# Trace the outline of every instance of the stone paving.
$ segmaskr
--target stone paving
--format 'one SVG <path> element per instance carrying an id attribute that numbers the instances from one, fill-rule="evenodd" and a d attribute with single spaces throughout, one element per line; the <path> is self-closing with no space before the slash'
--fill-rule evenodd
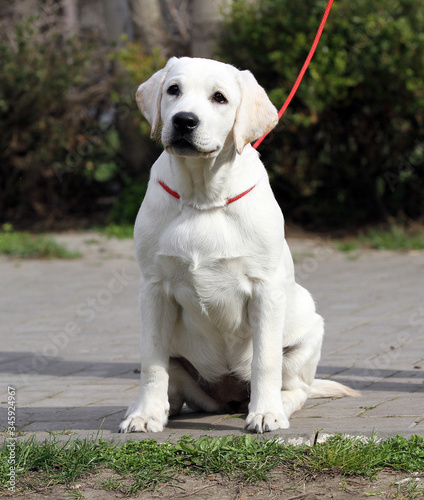
<path id="1" fill-rule="evenodd" d="M 80 248 L 84 257 L 76 260 L 24 261 L 0 257 L 1 292 L 0 297 L 0 431 L 8 427 L 7 406 L 8 387 L 15 389 L 17 425 L 21 436 L 36 434 L 40 440 L 55 430 L 64 439 L 71 435 L 96 435 L 99 429 L 103 438 L 119 440 L 155 438 L 160 441 L 175 440 L 182 436 L 243 434 L 244 416 L 186 413 L 172 419 L 163 433 L 121 435 L 116 432 L 128 404 L 138 396 L 138 353 L 139 321 L 137 307 L 138 270 L 130 240 L 109 240 L 95 233 L 77 233 L 56 236 L 70 248 Z M 380 436 L 424 434 L 424 252 L 394 252 L 359 250 L 347 254 L 337 251 L 330 242 L 321 238 L 293 239 L 288 238 L 296 264 L 297 280 L 310 290 L 326 323 L 326 334 L 317 376 L 323 378 L 330 377 L 361 391 L 360 398 L 324 399 L 308 400 L 303 409 L 292 416 L 290 429 L 272 433 L 285 438 L 311 439 L 316 432 L 370 435 L 375 432 Z"/>

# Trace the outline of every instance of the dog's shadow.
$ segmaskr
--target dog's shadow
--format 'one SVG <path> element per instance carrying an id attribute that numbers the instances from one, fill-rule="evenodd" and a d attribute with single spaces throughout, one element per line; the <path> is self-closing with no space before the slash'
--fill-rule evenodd
<path id="1" fill-rule="evenodd" d="M 168 429 L 173 430 L 186 430 L 209 431 L 244 432 L 246 414 L 229 414 L 225 413 L 221 414 L 212 413 L 196 412 L 184 408 L 180 414 L 170 417 L 167 426 Z"/>

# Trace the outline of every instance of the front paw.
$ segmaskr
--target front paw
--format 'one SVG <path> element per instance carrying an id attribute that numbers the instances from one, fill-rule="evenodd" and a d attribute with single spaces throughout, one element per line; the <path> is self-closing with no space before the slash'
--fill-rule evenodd
<path id="1" fill-rule="evenodd" d="M 250 431 L 258 433 L 273 431 L 279 429 L 287 429 L 290 425 L 288 420 L 284 413 L 263 412 L 265 413 L 249 413 L 246 419 L 246 423 L 245 428 Z"/>
<path id="2" fill-rule="evenodd" d="M 132 404 L 129 408 L 124 419 L 119 426 L 119 433 L 142 432 L 159 432 L 163 431 L 168 419 L 169 410 L 164 409 L 151 412 L 146 412 L 136 404 Z"/>

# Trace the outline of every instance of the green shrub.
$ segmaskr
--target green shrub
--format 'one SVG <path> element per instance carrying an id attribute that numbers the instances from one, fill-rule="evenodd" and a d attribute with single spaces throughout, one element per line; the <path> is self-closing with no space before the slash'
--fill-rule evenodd
<path id="1" fill-rule="evenodd" d="M 40 19 L 34 17 L 17 24 L 9 34 L 3 33 L 0 37 L 0 59 L 2 63 L 0 74 L 0 162 L 2 167 L 0 173 L 0 213 L 2 219 L 20 222 L 41 219 L 48 221 L 56 220 L 70 214 L 83 214 L 98 210 L 97 198 L 104 189 L 101 185 L 113 177 L 119 166 L 119 139 L 116 133 L 107 126 L 100 115 L 112 106 L 109 96 L 111 89 L 110 79 L 107 75 L 107 58 L 104 53 L 96 44 L 65 38 L 56 30 L 44 25 Z"/>
<path id="2" fill-rule="evenodd" d="M 150 136 L 150 129 L 136 106 L 135 91 L 139 84 L 165 64 L 159 53 L 146 55 L 139 44 L 126 43 L 122 49 L 112 49 L 87 39 L 66 38 L 43 18 L 34 16 L 16 24 L 0 35 L 0 183 L 0 222 L 12 221 L 17 226 L 31 226 L 33 222 L 42 223 L 45 229 L 66 219 L 98 224 L 110 220 L 109 213 L 116 199 L 117 207 L 112 210 L 112 219 L 119 222 L 134 222 L 136 211 L 144 194 L 146 185 L 145 175 L 158 153 Z M 128 155 L 130 148 L 133 161 L 132 166 Z"/>
<path id="3" fill-rule="evenodd" d="M 118 65 L 117 78 L 112 96 L 117 109 L 119 118 L 119 110 L 123 110 L 126 115 L 126 126 L 122 129 L 122 134 L 127 134 L 130 140 L 126 147 L 132 150 L 137 159 L 137 166 L 133 169 L 127 164 L 122 176 L 122 188 L 117 197 L 110 214 L 110 218 L 113 223 L 133 226 L 141 203 L 145 194 L 151 166 L 163 150 L 150 137 L 150 125 L 138 109 L 135 98 L 135 94 L 137 87 L 167 63 L 158 50 L 150 54 L 145 53 L 139 43 L 126 42 L 124 47 L 111 54 L 111 59 Z"/>
<path id="4" fill-rule="evenodd" d="M 140 133 L 149 138 L 150 136 L 150 125 L 141 113 L 136 104 L 135 95 L 137 89 L 140 84 L 148 79 L 157 71 L 166 65 L 166 59 L 162 56 L 159 50 L 155 51 L 151 54 L 145 53 L 139 43 L 130 42 L 126 42 L 123 48 L 111 53 L 110 58 L 124 71 L 119 73 L 116 87 L 112 95 L 115 104 L 120 107 L 131 113 L 131 118 L 139 127 Z M 122 88 L 127 88 L 128 92 L 122 92 Z"/>
<path id="5" fill-rule="evenodd" d="M 126 185 L 119 194 L 111 212 L 111 220 L 119 224 L 134 224 L 138 211 L 147 189 L 148 178 L 143 178 L 136 180 L 132 180 L 128 179 Z"/>
<path id="6" fill-rule="evenodd" d="M 376 0 L 372 2 L 358 0 L 354 2 L 335 2 L 316 53 L 294 99 L 276 130 L 260 149 L 270 173 L 276 194 L 284 210 L 294 221 L 321 226 L 355 224 L 384 220 L 389 216 L 403 215 L 416 219 L 424 216 L 424 66 L 421 61 L 424 50 L 424 12 L 418 0 Z M 284 0 L 264 0 L 260 2 L 236 0 L 228 14 L 219 42 L 219 57 L 243 69 L 250 69 L 268 92 L 275 105 L 280 108 L 292 86 L 310 48 L 327 2 L 323 0 L 306 0 L 299 2 Z"/>

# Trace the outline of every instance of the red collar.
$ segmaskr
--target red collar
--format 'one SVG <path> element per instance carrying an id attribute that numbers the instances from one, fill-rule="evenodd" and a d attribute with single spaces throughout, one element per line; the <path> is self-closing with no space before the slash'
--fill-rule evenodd
<path id="1" fill-rule="evenodd" d="M 250 188 L 242 193 L 232 198 L 228 199 L 227 199 L 226 203 L 227 205 L 234 202 L 238 200 L 247 194 L 254 189 L 255 185 Z M 159 183 L 163 188 L 166 191 L 172 196 L 178 199 L 180 199 L 180 195 L 176 192 L 171 189 L 163 182 L 159 180 L 158 181 Z"/>

